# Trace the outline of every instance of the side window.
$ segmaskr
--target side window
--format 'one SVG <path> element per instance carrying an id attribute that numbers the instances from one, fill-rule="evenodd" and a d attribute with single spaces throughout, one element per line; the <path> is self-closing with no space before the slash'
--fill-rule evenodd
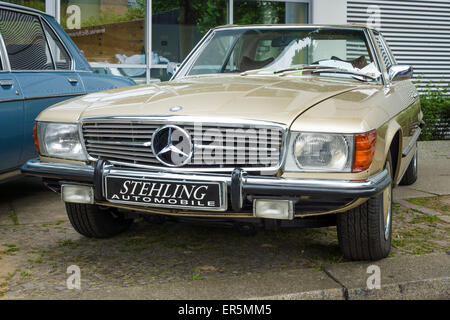
<path id="1" fill-rule="evenodd" d="M 71 70 L 71 59 L 69 55 L 64 47 L 56 35 L 46 22 L 43 23 L 46 37 L 48 42 L 56 65 L 56 69 L 61 70 Z"/>
<path id="2" fill-rule="evenodd" d="M 0 10 L 0 31 L 3 37 L 12 70 L 50 70 L 54 69 L 53 63 L 49 48 L 46 41 L 45 35 L 38 17 L 36 16 L 8 10 Z"/>
<path id="3" fill-rule="evenodd" d="M 383 60 L 387 70 L 395 63 L 392 59 L 392 58 L 384 40 L 381 34 L 375 34 L 375 38 L 380 49 L 382 57 Z"/>

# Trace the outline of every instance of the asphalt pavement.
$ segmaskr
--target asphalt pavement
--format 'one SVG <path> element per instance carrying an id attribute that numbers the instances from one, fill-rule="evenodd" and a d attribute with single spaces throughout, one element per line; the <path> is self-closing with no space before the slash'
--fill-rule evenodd
<path id="1" fill-rule="evenodd" d="M 393 191 L 398 215 L 393 217 L 398 232 L 392 256 L 377 262 L 349 262 L 344 260 L 338 249 L 335 227 L 312 229 L 289 230 L 280 232 L 262 231 L 257 236 L 248 238 L 226 228 L 197 226 L 172 223 L 161 226 L 138 221 L 130 231 L 114 239 L 98 240 L 86 239 L 76 233 L 68 221 L 60 196 L 46 189 L 38 178 L 25 177 L 0 185 L 0 299 L 248 299 L 450 299 L 450 235 L 448 206 L 450 208 L 450 141 L 419 142 L 419 179 L 413 186 L 399 187 Z M 69 290 L 66 285 L 67 268 L 72 265 L 81 266 L 81 290 Z M 374 266 L 380 270 L 380 288 L 370 289 L 367 284 Z M 424 238 L 419 245 L 412 240 L 419 234 Z"/>

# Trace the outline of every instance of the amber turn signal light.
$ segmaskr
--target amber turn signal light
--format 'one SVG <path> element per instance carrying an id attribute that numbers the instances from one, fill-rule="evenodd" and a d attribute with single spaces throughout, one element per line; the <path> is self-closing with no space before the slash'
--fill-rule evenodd
<path id="1" fill-rule="evenodd" d="M 35 146 L 39 154 L 40 154 L 40 150 L 37 134 L 37 122 L 35 122 L 33 130 L 33 137 Z"/>
<path id="2" fill-rule="evenodd" d="M 352 172 L 360 172 L 368 169 L 372 162 L 375 151 L 376 142 L 377 134 L 375 129 L 368 132 L 361 134 L 355 134 L 355 147 L 354 160 L 352 170 Z"/>

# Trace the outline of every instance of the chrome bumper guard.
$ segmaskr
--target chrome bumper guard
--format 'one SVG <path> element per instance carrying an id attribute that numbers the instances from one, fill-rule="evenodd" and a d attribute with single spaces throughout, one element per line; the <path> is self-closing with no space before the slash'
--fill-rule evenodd
<path id="1" fill-rule="evenodd" d="M 241 210 L 245 195 L 260 196 L 269 196 L 292 197 L 305 195 L 314 196 L 341 197 L 364 198 L 373 196 L 384 190 L 392 181 L 386 169 L 362 181 L 322 179 L 304 179 L 262 176 L 251 176 L 240 169 L 236 169 L 229 175 L 222 174 L 189 172 L 183 173 L 174 173 L 138 170 L 127 168 L 117 168 L 102 160 L 98 161 L 96 166 L 80 165 L 52 162 L 42 162 L 38 159 L 33 159 L 24 164 L 21 169 L 23 174 L 36 176 L 59 181 L 88 183 L 94 186 L 96 201 L 103 201 L 103 177 L 110 174 L 115 176 L 134 177 L 146 177 L 186 181 L 192 180 L 203 181 L 223 182 L 227 184 L 233 210 Z"/>

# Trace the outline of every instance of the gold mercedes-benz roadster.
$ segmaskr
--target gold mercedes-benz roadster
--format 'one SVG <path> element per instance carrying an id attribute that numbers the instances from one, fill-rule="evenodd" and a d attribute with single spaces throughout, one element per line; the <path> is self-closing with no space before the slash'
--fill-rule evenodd
<path id="1" fill-rule="evenodd" d="M 242 232 L 255 230 L 256 226 L 274 229 L 286 225 L 314 226 L 336 224 L 340 246 L 346 258 L 357 260 L 376 260 L 387 256 L 390 250 L 392 227 L 392 189 L 398 184 L 413 184 L 417 177 L 417 140 L 423 125 L 418 93 L 411 81 L 412 67 L 398 64 L 380 32 L 360 25 L 332 26 L 298 25 L 220 26 L 209 31 L 179 67 L 169 82 L 101 92 L 66 101 L 43 111 L 36 120 L 35 138 L 40 157 L 25 163 L 23 173 L 42 177 L 47 186 L 60 193 L 73 227 L 86 237 L 109 237 L 124 231 L 138 214 L 147 218 L 166 217 L 199 218 L 234 223 Z"/>

